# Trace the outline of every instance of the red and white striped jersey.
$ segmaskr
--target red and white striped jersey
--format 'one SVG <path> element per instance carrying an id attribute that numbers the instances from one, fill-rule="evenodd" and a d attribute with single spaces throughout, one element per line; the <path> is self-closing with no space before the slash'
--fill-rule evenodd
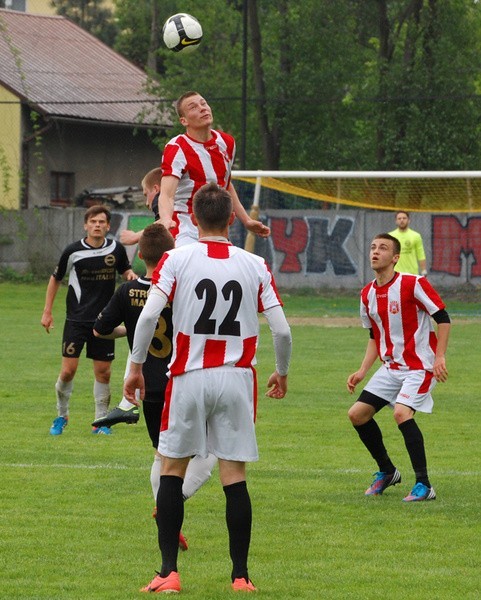
<path id="1" fill-rule="evenodd" d="M 258 313 L 282 304 L 271 272 L 263 259 L 228 243 L 212 241 L 200 241 L 165 252 L 152 277 L 152 284 L 160 289 L 169 299 L 172 305 L 174 350 L 170 366 L 171 377 L 197 369 L 217 367 L 225 365 L 248 368 L 254 365 L 259 333 Z"/>
<path id="2" fill-rule="evenodd" d="M 363 327 L 372 329 L 380 359 L 390 368 L 416 370 L 421 369 L 432 371 L 434 362 L 437 340 L 432 321 L 430 316 L 440 310 L 445 308 L 445 304 L 425 277 L 402 273 L 397 273 L 388 284 L 378 287 L 375 280 L 365 286 L 361 292 L 360 310 Z"/>
<path id="3" fill-rule="evenodd" d="M 235 141 L 233 137 L 223 132 L 212 130 L 212 138 L 207 142 L 203 143 L 195 140 L 186 134 L 181 134 L 175 137 L 167 143 L 164 149 L 161 166 L 163 176 L 171 175 L 177 177 L 179 181 L 174 200 L 174 212 L 192 213 L 192 200 L 196 191 L 205 184 L 213 182 L 226 189 L 229 185 L 231 180 L 231 170 L 235 155 Z"/>

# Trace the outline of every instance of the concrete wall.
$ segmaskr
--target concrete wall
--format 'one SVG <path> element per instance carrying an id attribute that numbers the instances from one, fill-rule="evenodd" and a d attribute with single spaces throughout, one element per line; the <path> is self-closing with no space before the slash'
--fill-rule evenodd
<path id="1" fill-rule="evenodd" d="M 298 211 L 270 210 L 260 216 L 271 225 L 272 235 L 266 240 L 257 240 L 256 253 L 265 257 L 271 266 L 279 288 L 311 288 L 358 289 L 373 277 L 368 261 L 369 245 L 374 235 L 394 229 L 394 218 L 392 213 L 372 211 L 339 210 Z M 32 271 L 39 274 L 50 274 L 66 245 L 83 236 L 83 209 L 48 209 L 0 212 L 0 266 L 22 271 Z M 481 216 L 416 213 L 412 215 L 412 227 L 422 234 L 426 251 L 429 277 L 433 284 L 442 287 L 456 287 L 468 283 L 481 287 Z M 149 212 L 131 212 L 113 211 L 111 233 L 114 237 L 124 228 L 140 229 L 152 221 Z M 244 246 L 245 230 L 237 221 L 231 230 L 231 239 L 236 245 Z M 135 248 L 129 248 L 131 261 L 135 259 Z"/>

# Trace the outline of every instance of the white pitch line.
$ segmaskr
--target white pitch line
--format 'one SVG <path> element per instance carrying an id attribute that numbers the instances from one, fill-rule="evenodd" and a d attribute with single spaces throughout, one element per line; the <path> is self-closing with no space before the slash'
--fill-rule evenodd
<path id="1" fill-rule="evenodd" d="M 144 467 L 135 467 L 123 465 L 109 464 L 96 464 L 92 465 L 78 464 L 56 464 L 20 463 L 0 463 L 1 466 L 11 468 L 39 468 L 72 469 L 99 470 L 129 470 L 133 469 L 138 470 L 143 470 L 148 468 L 148 464 Z"/>
<path id="2" fill-rule="evenodd" d="M 73 469 L 96 470 L 117 470 L 121 471 L 125 470 L 145 470 L 151 468 L 147 463 L 146 466 L 131 466 L 115 464 L 95 464 L 91 465 L 81 464 L 55 464 L 19 463 L 0 463 L 0 467 L 15 468 L 26 468 L 33 469 L 37 468 L 48 469 Z M 271 465 L 265 468 L 260 465 L 252 468 L 258 471 L 267 471 L 284 472 L 290 474 L 296 473 L 300 475 L 307 474 L 314 474 L 321 475 L 330 473 L 347 474 L 354 474 L 365 473 L 365 470 L 355 468 L 347 469 L 288 469 Z M 430 475 L 435 476 L 475 477 L 481 476 L 481 471 L 468 471 L 444 470 L 430 469 Z"/>

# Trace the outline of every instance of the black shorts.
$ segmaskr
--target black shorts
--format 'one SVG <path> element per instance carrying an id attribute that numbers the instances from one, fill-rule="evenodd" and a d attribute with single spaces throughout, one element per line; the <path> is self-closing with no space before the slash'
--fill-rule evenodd
<path id="1" fill-rule="evenodd" d="M 94 323 L 88 323 L 66 320 L 64 325 L 62 345 L 62 356 L 69 358 L 78 358 L 81 354 L 83 348 L 86 343 L 86 356 L 90 359 L 109 362 L 114 360 L 115 356 L 114 352 L 115 346 L 114 340 L 108 340 L 95 337 L 93 333 L 93 329 Z"/>
<path id="2" fill-rule="evenodd" d="M 389 402 L 378 396 L 364 389 L 359 396 L 358 401 L 369 405 L 374 408 L 376 413 L 380 411 L 384 407 L 389 405 Z"/>
<path id="3" fill-rule="evenodd" d="M 164 402 L 153 402 L 144 400 L 142 404 L 145 421 L 152 444 L 156 451 L 158 447 L 162 412 Z"/>

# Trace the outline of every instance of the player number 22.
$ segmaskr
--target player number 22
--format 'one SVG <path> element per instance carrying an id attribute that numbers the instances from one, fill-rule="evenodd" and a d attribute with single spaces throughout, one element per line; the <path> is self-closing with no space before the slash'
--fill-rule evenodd
<path id="1" fill-rule="evenodd" d="M 218 292 L 215 282 L 209 279 L 202 279 L 194 289 L 199 300 L 204 299 L 204 305 L 201 313 L 194 327 L 194 333 L 201 334 L 216 334 L 216 320 L 211 318 L 213 312 L 217 301 Z M 236 318 L 242 298 L 242 289 L 239 282 L 232 280 L 225 283 L 221 291 L 224 299 L 231 302 L 229 309 L 225 317 L 218 327 L 217 333 L 221 335 L 240 336 L 240 323 Z"/>

